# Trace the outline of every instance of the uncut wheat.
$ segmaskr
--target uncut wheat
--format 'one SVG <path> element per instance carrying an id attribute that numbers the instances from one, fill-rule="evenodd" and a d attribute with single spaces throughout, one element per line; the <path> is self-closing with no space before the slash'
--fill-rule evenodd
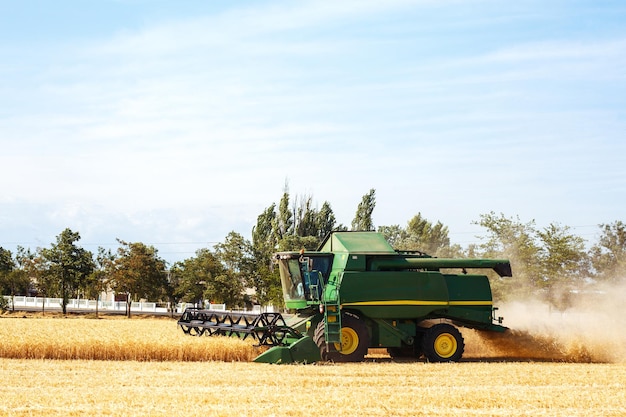
<path id="1" fill-rule="evenodd" d="M 184 335 L 173 320 L 157 319 L 103 319 L 99 320 L 48 318 L 2 318 L 0 322 L 0 357 L 20 359 L 74 359 L 107 360 L 168 361 L 249 361 L 259 353 L 251 341 L 242 341 L 236 338 L 218 337 L 195 337 Z"/>

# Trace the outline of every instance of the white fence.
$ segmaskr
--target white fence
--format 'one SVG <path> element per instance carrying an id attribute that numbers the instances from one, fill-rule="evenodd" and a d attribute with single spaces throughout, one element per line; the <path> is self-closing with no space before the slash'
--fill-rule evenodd
<path id="1" fill-rule="evenodd" d="M 5 296 L 10 306 L 14 303 L 15 309 L 26 308 L 32 309 L 36 308 L 51 309 L 53 310 L 62 308 L 62 298 L 47 298 L 39 297 L 17 296 L 13 298 Z M 127 302 L 107 301 L 100 301 L 84 299 L 69 299 L 67 305 L 67 309 L 72 310 L 91 310 L 112 311 L 126 311 L 127 306 Z M 131 302 L 131 312 L 141 312 L 166 313 L 169 311 L 167 305 L 159 304 L 153 302 Z"/>
<path id="2" fill-rule="evenodd" d="M 9 296 L 3 296 L 8 302 L 10 308 L 14 305 L 15 309 L 45 309 L 58 310 L 62 309 L 62 298 L 52 298 L 17 296 L 13 297 L 13 299 Z M 126 302 L 79 299 L 68 299 L 67 309 L 74 311 L 95 311 L 97 307 L 98 311 L 125 312 L 127 307 Z M 142 302 L 131 302 L 131 312 L 158 313 L 166 313 L 170 312 L 170 303 Z M 221 311 L 227 310 L 225 304 L 208 304 L 202 307 L 212 310 Z M 260 305 L 255 305 L 249 312 L 253 313 L 270 312 L 274 311 L 272 307 L 266 307 L 262 309 Z M 197 305 L 186 303 L 180 303 L 175 306 L 175 313 L 183 313 L 186 307 L 196 307 Z"/>

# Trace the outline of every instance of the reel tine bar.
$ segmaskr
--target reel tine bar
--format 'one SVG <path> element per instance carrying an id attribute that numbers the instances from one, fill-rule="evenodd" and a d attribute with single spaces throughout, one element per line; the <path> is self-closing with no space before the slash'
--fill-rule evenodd
<path id="1" fill-rule="evenodd" d="M 235 336 L 243 340 L 249 337 L 257 341 L 258 345 L 279 346 L 285 344 L 285 338 L 289 336 L 297 338 L 303 337 L 300 333 L 288 326 L 280 313 L 263 313 L 256 315 L 241 313 L 222 311 L 204 310 L 196 308 L 187 308 L 177 323 L 185 334 L 196 336 L 212 336 L 216 335 Z"/>

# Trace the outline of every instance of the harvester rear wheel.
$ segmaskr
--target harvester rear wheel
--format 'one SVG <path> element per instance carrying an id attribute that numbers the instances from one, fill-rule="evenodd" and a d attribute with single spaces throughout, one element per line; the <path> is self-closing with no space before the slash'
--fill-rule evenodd
<path id="1" fill-rule="evenodd" d="M 426 359 L 431 362 L 455 362 L 461 359 L 464 349 L 464 341 L 460 332 L 453 326 L 449 324 L 438 324 L 426 330 L 423 338 L 423 342 L 422 346 Z"/>
<path id="2" fill-rule="evenodd" d="M 338 362 L 357 362 L 362 361 L 367 353 L 369 345 L 369 335 L 367 327 L 361 319 L 351 314 L 343 313 L 341 318 L 342 322 L 341 335 L 341 344 L 337 343 L 326 343 L 325 336 L 324 321 L 321 321 L 316 328 L 314 335 L 314 341 L 320 349 L 320 354 L 323 360 Z"/>

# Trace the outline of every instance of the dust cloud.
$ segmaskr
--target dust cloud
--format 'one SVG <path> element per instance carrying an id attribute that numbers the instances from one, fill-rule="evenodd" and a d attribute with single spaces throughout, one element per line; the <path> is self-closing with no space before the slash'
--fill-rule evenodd
<path id="1" fill-rule="evenodd" d="M 504 317 L 503 324 L 511 329 L 504 333 L 469 331 L 463 331 L 466 343 L 465 358 L 471 359 L 556 361 L 586 363 L 626 363 L 626 283 L 619 286 L 604 286 L 585 293 L 574 294 L 571 307 L 563 311 L 558 311 L 548 305 L 537 300 L 518 301 L 499 306 L 498 315 Z"/>

